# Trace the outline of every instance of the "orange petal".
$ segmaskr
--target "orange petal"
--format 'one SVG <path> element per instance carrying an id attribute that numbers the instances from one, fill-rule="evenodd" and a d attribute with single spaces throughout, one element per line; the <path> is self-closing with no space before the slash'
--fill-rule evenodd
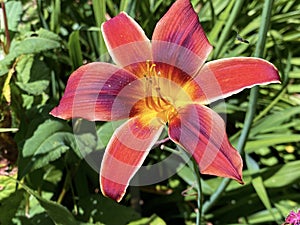
<path id="1" fill-rule="evenodd" d="M 65 92 L 58 106 L 51 111 L 52 115 L 63 119 L 78 118 L 78 117 L 93 121 L 98 120 L 103 121 L 124 119 L 129 117 L 130 112 L 135 103 L 143 91 L 141 84 L 137 79 L 136 76 L 125 70 L 119 68 L 111 64 L 106 63 L 94 62 L 83 66 L 76 70 L 69 78 Z"/>
<path id="2" fill-rule="evenodd" d="M 225 98 L 231 95 L 239 92 L 246 88 L 249 88 L 257 85 L 273 83 L 279 83 L 280 78 L 277 69 L 270 63 L 264 60 L 259 58 L 245 57 L 236 57 L 234 58 L 230 58 L 217 60 L 206 63 L 194 79 L 198 84 L 202 90 L 202 94 L 199 91 L 198 100 L 205 103 L 209 103 L 220 99 Z"/>
<path id="3" fill-rule="evenodd" d="M 195 104 L 196 105 L 188 105 L 180 110 L 178 116 L 171 121 L 169 125 L 169 135 L 172 140 L 180 145 L 190 153 L 198 164 L 201 173 L 232 178 L 242 183 L 242 159 L 238 152 L 233 148 L 229 142 L 226 134 L 224 121 L 222 119 L 219 115 L 207 107 Z"/>
<path id="4" fill-rule="evenodd" d="M 119 202 L 121 200 L 125 193 L 130 180 L 141 166 L 149 152 L 151 148 L 158 139 L 162 131 L 163 125 L 159 124 L 159 126 L 155 120 L 153 125 L 149 120 L 146 124 L 145 121 L 141 122 L 141 118 L 137 117 L 134 117 L 117 129 L 110 141 L 105 152 L 100 171 L 100 182 L 102 193 L 107 196 Z"/>
<path id="5" fill-rule="evenodd" d="M 109 52 L 113 59 L 115 63 L 123 67 L 136 63 L 140 62 L 144 62 L 152 59 L 151 54 L 151 45 L 149 40 L 140 26 L 130 17 L 124 12 L 122 12 L 117 16 L 109 20 L 102 25 L 102 30 L 105 42 Z"/>
<path id="6" fill-rule="evenodd" d="M 200 24 L 197 16 L 189 0 L 177 0 L 171 7 L 169 10 L 157 24 L 153 34 L 152 40 L 153 56 L 154 61 L 159 62 L 167 63 L 176 67 L 184 71 L 185 73 L 193 75 L 202 66 L 212 49 L 212 47 L 206 37 L 205 33 Z"/>

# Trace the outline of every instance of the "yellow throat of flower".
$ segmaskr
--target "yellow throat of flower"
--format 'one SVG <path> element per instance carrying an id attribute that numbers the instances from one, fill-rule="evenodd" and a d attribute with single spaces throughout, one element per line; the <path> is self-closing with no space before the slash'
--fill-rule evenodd
<path id="1" fill-rule="evenodd" d="M 162 122 L 162 123 L 166 123 L 170 121 L 173 117 L 175 117 L 178 113 L 174 105 L 174 99 L 173 99 L 169 96 L 164 95 L 163 93 L 162 87 L 166 85 L 166 84 L 161 84 L 161 80 L 165 83 L 166 83 L 166 79 L 161 77 L 161 73 L 160 71 L 156 72 L 156 64 L 150 62 L 150 60 L 146 60 L 146 66 L 147 70 L 145 76 L 144 74 L 145 82 L 145 91 L 146 95 L 145 102 L 147 108 L 153 112 L 154 111 L 156 112 L 156 116 L 163 121 Z"/>

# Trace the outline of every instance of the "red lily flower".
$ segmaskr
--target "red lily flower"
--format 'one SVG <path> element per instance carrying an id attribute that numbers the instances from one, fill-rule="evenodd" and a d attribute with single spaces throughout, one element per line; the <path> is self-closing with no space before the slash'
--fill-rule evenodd
<path id="1" fill-rule="evenodd" d="M 117 201 L 121 200 L 124 195 L 129 182 L 140 167 L 152 147 L 159 138 L 163 128 L 167 124 L 169 128 L 169 138 L 190 153 L 199 165 L 200 173 L 232 178 L 242 183 L 242 160 L 239 154 L 230 144 L 226 134 L 224 121 L 219 115 L 204 105 L 231 95 L 253 85 L 279 82 L 279 74 L 273 65 L 262 59 L 239 57 L 212 61 L 204 64 L 212 48 L 209 43 L 189 0 L 177 0 L 156 26 L 151 43 L 137 23 L 124 12 L 106 22 L 102 26 L 102 30 L 106 44 L 110 54 L 116 65 L 102 62 L 91 63 L 81 67 L 70 76 L 65 93 L 58 106 L 51 111 L 51 115 L 64 119 L 76 118 L 80 117 L 89 120 L 111 121 L 127 118 L 128 120 L 115 131 L 106 149 L 100 171 L 100 183 L 103 194 Z"/>

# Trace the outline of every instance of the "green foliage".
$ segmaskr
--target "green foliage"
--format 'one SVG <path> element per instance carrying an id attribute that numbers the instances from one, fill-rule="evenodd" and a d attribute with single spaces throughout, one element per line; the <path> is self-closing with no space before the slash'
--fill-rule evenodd
<path id="1" fill-rule="evenodd" d="M 129 189 L 125 199 L 119 204 L 102 196 L 99 190 L 98 171 L 100 163 L 94 153 L 102 154 L 113 132 L 123 122 L 97 122 L 93 128 L 88 121 L 80 120 L 66 122 L 49 116 L 49 111 L 56 105 L 63 94 L 67 80 L 72 71 L 85 63 L 100 60 L 109 59 L 100 29 L 101 24 L 109 17 L 113 17 L 121 11 L 125 11 L 134 18 L 144 29 L 148 37 L 152 36 L 155 25 L 174 1 L 170 0 L 116 0 L 86 1 L 54 0 L 38 1 L 5 1 L 8 24 L 9 38 L 5 32 L 5 27 L 0 27 L 0 42 L 2 46 L 0 65 L 0 124 L 1 150 L 5 139 L 7 148 L 12 156 L 18 154 L 18 160 L 8 157 L 9 163 L 4 160 L 4 154 L 0 151 L 0 224 L 16 224 L 20 225 L 39 224 L 76 224 L 80 225 L 121 224 L 194 224 L 197 207 L 197 188 L 194 171 L 189 165 L 181 165 L 177 174 L 155 185 Z M 282 84 L 270 85 L 259 89 L 255 116 L 251 127 L 243 156 L 244 160 L 244 186 L 232 181 L 220 193 L 214 201 L 210 201 L 222 185 L 223 179 L 207 176 L 201 176 L 203 200 L 203 221 L 215 224 L 282 224 L 289 211 L 299 208 L 300 202 L 300 97 L 300 4 L 299 0 L 275 0 L 272 9 L 271 21 L 264 48 L 263 57 L 276 65 L 280 72 Z M 259 38 L 259 30 L 262 25 L 262 12 L 264 1 L 216 0 L 191 0 L 214 50 L 209 59 L 239 56 L 253 56 Z M 249 92 L 245 91 L 226 100 L 226 111 L 219 105 L 215 106 L 216 110 L 227 113 L 227 129 L 232 143 L 236 147 L 244 124 L 244 118 L 249 106 Z M 161 151 L 158 147 L 152 150 L 146 162 L 153 165 L 169 155 L 168 151 Z M 93 161 L 94 169 L 86 163 L 89 159 Z M 242 42 L 240 38 L 247 40 L 249 44 Z M 170 148 L 174 147 L 171 143 L 166 142 Z"/>

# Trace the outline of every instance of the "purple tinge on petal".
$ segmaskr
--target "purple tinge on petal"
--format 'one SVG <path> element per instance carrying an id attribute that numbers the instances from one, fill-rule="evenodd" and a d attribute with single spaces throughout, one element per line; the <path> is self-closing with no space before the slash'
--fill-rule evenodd
<path id="1" fill-rule="evenodd" d="M 167 63 L 180 69 L 191 76 L 203 65 L 212 49 L 212 47 L 208 41 L 199 21 L 198 16 L 194 10 L 189 0 L 177 0 L 171 7 L 169 10 L 161 19 L 157 24 L 153 33 L 152 41 L 153 57 L 153 61 L 158 62 Z"/>
<path id="2" fill-rule="evenodd" d="M 117 120 L 128 118 L 132 107 L 138 99 L 140 94 L 143 90 L 143 88 L 136 78 L 136 76 L 125 70 L 119 68 L 111 64 L 99 62 L 95 62 L 83 66 L 76 70 L 70 77 L 67 84 L 65 92 L 58 106 L 53 109 L 50 113 L 54 116 L 64 119 L 78 118 L 82 118 L 93 121 L 98 120 L 102 121 Z M 134 83 L 134 86 L 129 84 Z"/>
<path id="3" fill-rule="evenodd" d="M 141 166 L 149 152 L 151 148 L 158 139 L 162 131 L 163 126 L 160 124 L 153 125 L 148 122 L 146 123 L 142 122 L 139 117 L 134 117 L 128 121 L 116 130 L 107 146 L 101 166 L 100 173 L 100 184 L 102 193 L 107 196 L 119 202 L 123 197 L 126 191 L 127 186 L 134 175 Z"/>

